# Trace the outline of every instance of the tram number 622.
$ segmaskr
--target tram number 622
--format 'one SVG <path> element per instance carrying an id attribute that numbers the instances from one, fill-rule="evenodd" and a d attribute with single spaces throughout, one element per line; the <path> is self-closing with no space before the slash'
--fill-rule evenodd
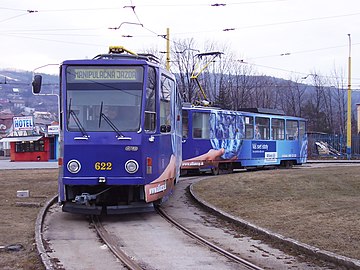
<path id="1" fill-rule="evenodd" d="M 110 162 L 96 162 L 95 165 L 95 170 L 99 171 L 99 170 L 103 171 L 104 170 L 112 170 L 112 163 Z"/>

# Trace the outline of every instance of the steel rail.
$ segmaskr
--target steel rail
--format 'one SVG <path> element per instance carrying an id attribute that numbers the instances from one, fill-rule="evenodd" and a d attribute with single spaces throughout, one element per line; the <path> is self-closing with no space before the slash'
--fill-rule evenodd
<path id="1" fill-rule="evenodd" d="M 176 221 L 168 215 L 159 207 L 155 207 L 157 213 L 165 219 L 170 223 L 188 235 L 192 237 L 201 243 L 213 250 L 224 256 L 253 270 L 262 270 L 264 269 L 260 267 L 255 265 L 250 262 L 231 253 L 212 243 L 208 241 L 202 237 L 191 231 Z"/>
<path id="2" fill-rule="evenodd" d="M 43 237 L 43 228 L 45 217 L 49 209 L 57 200 L 58 196 L 56 195 L 55 195 L 48 201 L 45 204 L 41 209 L 38 214 L 37 217 L 35 224 L 35 241 L 38 252 L 39 255 L 44 266 L 46 270 L 51 270 L 56 269 L 56 265 L 51 259 L 48 254 L 48 250 L 45 245 L 46 240 Z"/>
<path id="3" fill-rule="evenodd" d="M 126 265 L 125 266 L 131 270 L 143 270 L 143 268 L 122 251 L 118 246 L 113 236 L 110 235 L 104 227 L 101 222 L 97 216 L 91 216 L 92 222 L 94 225 L 97 232 L 100 237 L 105 243 L 109 248 L 114 255 L 122 262 Z"/>

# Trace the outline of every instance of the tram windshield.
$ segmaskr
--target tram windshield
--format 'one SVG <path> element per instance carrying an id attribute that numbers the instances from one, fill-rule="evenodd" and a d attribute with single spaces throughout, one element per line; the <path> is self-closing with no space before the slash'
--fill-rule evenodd
<path id="1" fill-rule="evenodd" d="M 138 66 L 114 66 L 110 67 L 106 66 L 73 66 L 67 67 L 66 74 L 66 99 L 67 103 L 64 112 L 66 112 L 67 126 L 67 131 L 79 131 L 83 132 L 96 131 L 138 131 L 140 127 L 141 103 L 143 90 L 143 68 Z"/>

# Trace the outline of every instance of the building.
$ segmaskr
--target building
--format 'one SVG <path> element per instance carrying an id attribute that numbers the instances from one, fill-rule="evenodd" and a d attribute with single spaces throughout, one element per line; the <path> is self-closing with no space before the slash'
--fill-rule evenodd
<path id="1" fill-rule="evenodd" d="M 5 152 L 9 154 L 11 161 L 41 161 L 58 160 L 58 151 L 59 147 L 58 142 L 59 130 L 58 122 L 54 122 L 50 120 L 36 119 L 32 116 L 15 116 L 11 118 L 11 127 L 6 137 L 0 138 L 0 146 L 2 143 Z"/>
<path id="2" fill-rule="evenodd" d="M 7 137 L 12 127 L 13 120 L 13 116 L 15 116 L 9 111 L 2 111 L 4 112 L 0 112 L 0 140 L 5 137 Z M 0 143 L 0 156 L 4 156 L 6 157 L 10 156 L 10 143 Z"/>

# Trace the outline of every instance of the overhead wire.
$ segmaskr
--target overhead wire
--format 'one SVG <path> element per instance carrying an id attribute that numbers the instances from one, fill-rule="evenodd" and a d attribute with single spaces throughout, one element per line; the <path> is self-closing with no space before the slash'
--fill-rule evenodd
<path id="1" fill-rule="evenodd" d="M 11 17 L 5 19 L 0 21 L 0 23 L 6 22 L 11 20 L 14 19 L 27 15 L 31 14 L 28 12 L 27 12 L 25 13 Z"/>
<path id="2" fill-rule="evenodd" d="M 179 33 L 173 33 L 173 35 L 178 35 L 196 33 L 202 33 L 218 31 L 229 31 L 237 30 L 260 27 L 266 27 L 287 24 L 306 22 L 318 20 L 323 20 L 360 15 L 360 13 L 349 13 L 351 14 L 346 14 L 330 16 L 311 18 L 271 23 L 236 27 L 219 30 L 202 31 Z M 288 1 L 290 0 L 271 0 L 269 1 L 257 1 L 237 2 L 222 4 L 223 3 L 211 4 L 177 4 L 155 5 L 151 5 L 153 7 L 166 6 L 170 7 L 189 6 L 210 6 L 215 7 L 248 4 L 267 3 Z M 125 8 L 131 8 L 137 20 L 142 27 L 153 35 L 162 38 L 167 39 L 166 35 L 162 35 L 143 25 L 135 9 L 138 6 L 145 7 L 149 7 L 150 5 L 134 5 L 132 0 L 130 0 L 131 5 L 122 7 Z M 94 44 L 74 42 L 60 41 L 58 40 L 19 36 L 19 33 L 15 35 L 7 31 L 6 35 L 19 38 L 25 38 L 39 40 L 43 40 L 53 42 L 73 44 L 92 46 L 99 46 L 99 44 Z M 112 10 L 115 8 L 111 7 L 112 8 L 99 8 L 65 9 L 41 10 L 36 12 L 56 12 L 79 11 Z M 77 28 L 79 29 L 47 29 L 23 30 L 23 32 L 30 31 L 38 32 L 43 31 L 75 31 L 98 30 L 101 28 L 91 28 L 83 29 Z M 331 49 L 345 47 L 345 44 L 340 46 L 335 46 L 317 49 L 298 51 L 287 53 L 292 54 L 306 53 Z M 36 11 L 19 9 L 15 9 L 0 7 L 0 9 L 16 11 L 26 11 L 26 13 L 22 14 L 0 21 L 0 23 L 9 20 L 14 19 L 18 17 L 27 15 Z M 280 56 L 284 54 L 275 55 L 253 57 L 250 59 L 258 59 L 268 57 Z M 44 35 L 63 36 L 65 34 L 42 34 Z M 171 42 L 178 45 L 185 46 L 172 39 Z M 294 71 L 286 70 L 289 72 L 294 73 Z M 359 45 L 359 43 L 355 43 L 352 45 Z M 27 34 L 19 32 L 21 35 Z M 140 37 L 135 35 L 130 37 Z M 85 35 L 77 35 L 80 36 L 87 36 Z M 275 69 L 280 69 L 276 68 L 272 68 Z"/>
<path id="3" fill-rule="evenodd" d="M 236 5 L 246 5 L 250 4 L 269 3 L 280 2 L 293 1 L 291 0 L 257 0 L 255 1 L 246 1 L 236 2 L 224 3 L 204 4 L 195 3 L 189 4 L 178 4 L 180 3 L 172 4 L 153 4 L 155 3 L 149 4 L 140 4 L 136 6 L 143 7 L 195 7 L 197 6 L 202 7 L 206 7 L 210 6 L 215 7 L 222 7 Z"/>
<path id="4" fill-rule="evenodd" d="M 335 46 L 315 49 L 309 50 L 304 50 L 295 52 L 285 53 L 280 54 L 271 56 L 265 56 L 265 57 L 284 56 L 295 54 L 306 53 L 325 50 L 333 49 L 348 46 L 346 45 L 343 45 L 339 46 Z M 274 67 L 267 66 L 258 64 L 255 64 L 247 63 L 253 66 L 256 66 L 264 68 L 276 70 L 286 72 L 286 73 L 297 74 L 304 76 L 308 75 L 308 73 L 306 73 L 290 70 Z M 360 15 L 360 13 L 354 13 L 350 14 L 333 16 L 319 17 L 319 20 L 334 18 L 349 16 Z M 296 23 L 308 21 L 316 20 L 316 18 L 309 18 L 311 19 L 296 20 L 287 22 L 288 23 Z M 132 8 L 135 15 L 139 22 L 141 21 L 135 11 L 135 6 L 133 6 L 132 1 L 133 0 L 131 0 Z M 146 29 L 152 33 L 153 33 L 166 39 L 166 35 L 159 35 L 157 34 L 153 31 L 145 27 L 144 28 Z M 339 79 L 339 77 L 331 76 L 319 76 L 322 77 Z M 268 24 L 269 25 L 285 24 L 286 22 L 280 22 L 282 23 Z M 264 57 L 254 57 L 250 58 L 253 59 L 264 58 Z M 252 27 L 265 26 L 263 25 L 256 25 L 258 26 L 254 26 Z M 355 43 L 352 45 L 356 45 L 360 44 L 360 43 Z M 360 81 L 360 78 L 352 78 L 355 80 L 359 79 Z M 174 41 L 171 41 L 175 44 L 178 44 Z M 182 45 L 184 44 L 179 44 Z M 248 62 L 243 62 L 246 63 Z"/>

